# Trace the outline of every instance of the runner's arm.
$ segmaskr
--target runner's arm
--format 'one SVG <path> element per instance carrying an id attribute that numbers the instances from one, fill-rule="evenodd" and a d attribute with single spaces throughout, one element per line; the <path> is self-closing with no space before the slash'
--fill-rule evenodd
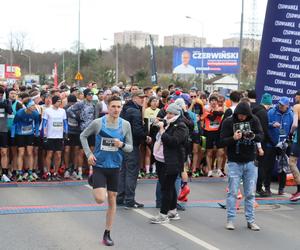
<path id="1" fill-rule="evenodd" d="M 68 124 L 67 119 L 65 119 L 63 120 L 64 132 L 66 134 L 68 134 Z"/>
<path id="2" fill-rule="evenodd" d="M 133 148 L 133 144 L 131 128 L 130 123 L 126 121 L 123 121 L 123 129 L 125 137 L 125 141 L 124 145 L 125 144 L 123 148 L 122 149 L 123 151 L 128 153 L 131 152 L 132 152 Z"/>
<path id="3" fill-rule="evenodd" d="M 80 135 L 80 139 L 81 141 L 82 147 L 85 153 L 87 158 L 92 154 L 92 152 L 89 146 L 88 141 L 88 137 L 91 135 L 96 135 L 100 132 L 102 125 L 101 119 L 99 118 L 100 119 L 96 119 L 86 128 L 84 130 Z"/>

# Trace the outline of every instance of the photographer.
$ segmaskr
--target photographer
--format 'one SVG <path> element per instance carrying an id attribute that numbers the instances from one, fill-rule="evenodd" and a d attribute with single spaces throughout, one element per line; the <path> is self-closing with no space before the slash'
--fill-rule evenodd
<path id="1" fill-rule="evenodd" d="M 175 187 L 175 182 L 179 173 L 183 171 L 185 156 L 185 144 L 188 138 L 188 129 L 181 117 L 181 108 L 175 104 L 170 104 L 166 110 L 167 114 L 164 120 L 157 119 L 153 126 L 158 128 L 159 130 L 156 136 L 153 150 L 153 154 L 156 161 L 156 165 L 159 182 L 161 186 L 162 197 L 160 214 L 150 219 L 150 223 L 156 224 L 167 223 L 169 219 L 174 220 L 180 219 L 176 209 L 177 199 L 177 193 Z"/>
<path id="2" fill-rule="evenodd" d="M 227 146 L 228 160 L 228 181 L 229 191 L 227 195 L 227 220 L 226 229 L 231 230 L 235 229 L 233 222 L 236 216 L 236 202 L 240 181 L 243 181 L 245 201 L 245 214 L 248 228 L 255 231 L 259 231 L 261 229 L 255 224 L 254 209 L 255 194 L 257 175 L 257 169 L 254 164 L 256 148 L 256 143 L 262 141 L 263 137 L 262 129 L 258 119 L 252 115 L 250 107 L 247 103 L 240 103 L 236 108 L 232 117 L 227 118 L 222 124 L 221 133 L 221 143 Z"/>

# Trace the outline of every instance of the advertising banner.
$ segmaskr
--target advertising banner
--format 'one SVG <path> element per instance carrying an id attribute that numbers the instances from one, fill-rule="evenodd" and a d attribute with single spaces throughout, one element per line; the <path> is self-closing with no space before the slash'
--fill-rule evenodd
<path id="1" fill-rule="evenodd" d="M 202 73 L 207 74 L 235 74 L 239 73 L 239 48 L 229 47 L 231 48 L 175 48 L 173 52 L 173 74 L 200 74 Z"/>
<path id="2" fill-rule="evenodd" d="M 0 80 L 5 79 L 5 64 L 0 64 Z"/>
<path id="3" fill-rule="evenodd" d="M 8 79 L 20 79 L 21 75 L 21 72 L 20 65 L 16 64 L 13 64 L 12 66 L 8 64 L 5 64 L 5 78 Z"/>
<path id="4" fill-rule="evenodd" d="M 269 0 L 268 2 L 265 19 L 260 53 L 257 73 L 256 84 L 257 100 L 260 101 L 261 97 L 264 93 L 269 93 L 272 95 L 274 104 L 278 101 L 280 97 L 285 96 L 289 97 L 291 103 L 295 102 L 293 98 L 297 89 L 300 89 L 300 8 L 300 4 L 299 0 Z"/>

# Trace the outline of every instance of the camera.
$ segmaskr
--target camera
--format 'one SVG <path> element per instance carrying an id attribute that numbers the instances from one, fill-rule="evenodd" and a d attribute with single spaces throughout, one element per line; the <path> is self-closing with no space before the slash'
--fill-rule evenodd
<path id="1" fill-rule="evenodd" d="M 251 129 L 251 127 L 249 122 L 246 122 L 242 123 L 238 123 L 234 124 L 233 129 L 234 127 L 234 132 L 239 131 L 241 132 L 244 139 L 249 140 L 253 140 L 255 136 L 254 132 Z"/>
<path id="2" fill-rule="evenodd" d="M 250 140 L 254 139 L 255 135 L 253 131 L 249 130 L 250 131 L 242 131 L 243 137 L 246 139 Z"/>
<path id="3" fill-rule="evenodd" d="M 162 119 L 163 118 L 158 118 L 159 122 L 163 122 L 164 123 L 164 127 L 168 126 L 167 125 L 167 124 L 166 120 Z M 158 122 L 154 122 L 153 125 L 153 126 L 158 127 L 159 127 L 158 124 Z"/>

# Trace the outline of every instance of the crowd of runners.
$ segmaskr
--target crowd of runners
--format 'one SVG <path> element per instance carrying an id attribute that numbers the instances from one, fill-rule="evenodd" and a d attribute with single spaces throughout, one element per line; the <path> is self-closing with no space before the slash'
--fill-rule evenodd
<path id="1" fill-rule="evenodd" d="M 295 94 L 295 106 L 291 107 L 289 98 L 283 97 L 274 105 L 271 94 L 266 93 L 257 102 L 255 91 L 232 91 L 225 96 L 216 91 L 209 93 L 200 91 L 195 87 L 185 90 L 170 84 L 168 88 L 154 87 L 141 88 L 137 85 L 118 85 L 99 89 L 94 81 L 85 87 L 71 87 L 63 83 L 57 88 L 51 85 L 25 87 L 14 84 L 10 89 L 5 85 L 0 86 L 0 137 L 1 159 L 1 181 L 6 182 L 15 181 L 19 182 L 43 180 L 50 181 L 61 181 L 65 179 L 81 180 L 88 176 L 90 185 L 94 187 L 94 196 L 97 203 L 103 204 L 107 190 L 109 205 L 107 222 L 103 240 L 106 245 L 113 245 L 110 235 L 116 205 L 140 209 L 144 205 L 135 201 L 135 191 L 138 178 L 157 178 L 156 206 L 161 209 L 159 215 L 151 218 L 150 223 L 158 224 L 180 219 L 177 209 L 178 201 L 186 203 L 190 190 L 188 183 L 189 177 L 228 177 L 227 212 L 227 229 L 234 230 L 235 204 L 241 180 L 244 186 L 246 220 L 250 229 L 257 231 L 261 228 L 255 223 L 253 209 L 255 196 L 268 197 L 272 196 L 271 183 L 273 177 L 278 178 L 279 184 L 278 195 L 284 195 L 287 174 L 292 173 L 297 189 L 290 199 L 294 201 L 300 200 L 300 178 L 297 162 L 300 151 L 300 134 L 298 125 L 300 118 L 300 90 Z"/>

